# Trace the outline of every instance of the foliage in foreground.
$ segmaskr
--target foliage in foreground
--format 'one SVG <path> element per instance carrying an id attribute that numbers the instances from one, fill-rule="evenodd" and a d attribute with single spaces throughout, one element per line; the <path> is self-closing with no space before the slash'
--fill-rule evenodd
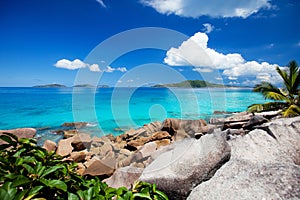
<path id="1" fill-rule="evenodd" d="M 163 193 L 156 189 L 156 185 L 143 182 L 136 182 L 133 186 L 132 190 L 122 187 L 117 189 L 108 187 L 106 183 L 101 182 L 98 177 L 89 178 L 80 176 L 75 172 L 76 168 L 76 163 L 63 161 L 61 157 L 52 152 L 48 152 L 44 149 L 36 145 L 35 139 L 19 139 L 14 135 L 9 133 L 0 134 L 0 139 L 8 143 L 0 145 L 0 199 L 7 200 L 24 200 L 37 199 L 42 200 L 49 199 L 88 200 L 97 199 L 104 200 L 113 198 L 119 200 L 147 199 L 165 200 L 169 198 Z"/>
<path id="2" fill-rule="evenodd" d="M 252 91 L 262 93 L 266 99 L 274 100 L 274 102 L 270 102 L 263 104 L 256 104 L 249 106 L 248 111 L 253 112 L 258 112 L 271 110 L 282 109 L 283 111 L 282 113 L 284 117 L 289 117 L 296 116 L 300 115 L 300 93 L 299 89 L 300 85 L 300 71 L 299 67 L 295 61 L 291 61 L 288 65 L 286 70 L 281 70 L 278 66 L 276 69 L 278 73 L 281 77 L 283 79 L 283 83 L 284 87 L 282 89 L 278 88 L 270 83 L 266 82 L 262 82 L 261 84 L 257 84 Z"/>

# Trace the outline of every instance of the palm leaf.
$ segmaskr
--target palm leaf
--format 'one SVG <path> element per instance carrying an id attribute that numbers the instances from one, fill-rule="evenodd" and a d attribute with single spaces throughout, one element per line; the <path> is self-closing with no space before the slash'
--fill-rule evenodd
<path id="1" fill-rule="evenodd" d="M 291 117 L 300 115 L 300 107 L 296 105 L 292 105 L 290 106 L 285 110 L 283 112 L 283 117 Z"/>
<path id="2" fill-rule="evenodd" d="M 282 102 L 266 102 L 268 103 L 260 104 L 254 104 L 250 106 L 249 106 L 247 111 L 250 112 L 260 112 L 274 110 L 283 109 L 286 105 L 286 103 Z"/>
<path id="3" fill-rule="evenodd" d="M 266 82 L 263 82 L 260 84 L 255 85 L 254 89 L 252 90 L 255 92 L 259 92 L 263 94 L 263 95 L 266 99 L 279 100 L 286 100 L 287 98 L 285 94 L 279 89 L 275 86 L 270 83 Z"/>

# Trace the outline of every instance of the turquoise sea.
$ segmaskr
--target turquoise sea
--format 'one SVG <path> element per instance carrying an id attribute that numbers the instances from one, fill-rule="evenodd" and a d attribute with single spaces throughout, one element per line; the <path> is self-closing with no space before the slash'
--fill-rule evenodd
<path id="1" fill-rule="evenodd" d="M 251 92 L 251 89 L 222 89 L 218 88 L 206 89 L 152 88 L 100 88 L 96 89 L 90 88 L 0 88 L 0 129 L 9 129 L 23 127 L 31 127 L 38 128 L 42 130 L 59 129 L 61 124 L 65 122 L 89 122 L 87 129 L 95 134 L 106 134 L 110 133 L 117 134 L 130 128 L 136 128 L 152 121 L 158 120 L 162 121 L 166 118 L 201 119 L 209 120 L 210 117 L 216 117 L 213 113 L 216 111 L 237 112 L 246 110 L 248 106 L 254 103 L 262 103 L 266 101 L 260 94 Z"/>

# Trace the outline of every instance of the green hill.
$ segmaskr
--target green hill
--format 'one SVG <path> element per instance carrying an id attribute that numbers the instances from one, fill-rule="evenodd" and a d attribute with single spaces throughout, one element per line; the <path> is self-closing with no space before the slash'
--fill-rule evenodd
<path id="1" fill-rule="evenodd" d="M 57 84 L 49 84 L 45 85 L 37 85 L 32 87 L 39 88 L 65 88 L 66 86 L 65 85 Z"/>
<path id="2" fill-rule="evenodd" d="M 152 86 L 155 87 L 172 87 L 187 88 L 191 88 L 189 87 L 195 88 L 212 87 L 218 88 L 225 87 L 227 87 L 222 84 L 216 84 L 208 82 L 201 80 L 186 80 L 188 81 L 183 81 L 178 83 L 166 84 L 161 84 Z"/>

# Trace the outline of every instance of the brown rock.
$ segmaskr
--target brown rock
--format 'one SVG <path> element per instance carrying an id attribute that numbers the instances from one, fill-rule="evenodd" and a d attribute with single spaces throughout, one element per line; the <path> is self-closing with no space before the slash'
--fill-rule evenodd
<path id="1" fill-rule="evenodd" d="M 129 189 L 134 182 L 139 178 L 142 172 L 142 169 L 129 166 L 125 167 L 123 167 L 116 170 L 113 175 L 109 178 L 104 180 L 108 185 L 110 187 L 118 188 L 123 186 L 128 188 Z"/>
<path id="2" fill-rule="evenodd" d="M 113 149 L 111 145 L 112 144 L 106 143 L 98 149 L 101 151 L 97 154 L 101 156 L 101 157 L 105 157 L 108 153 L 113 151 Z"/>
<path id="3" fill-rule="evenodd" d="M 119 153 L 122 154 L 126 155 L 127 156 L 131 155 L 133 153 L 127 149 L 121 149 Z"/>
<path id="4" fill-rule="evenodd" d="M 0 130 L 0 135 L 2 135 L 2 133 L 7 132 L 5 133 L 10 133 L 18 137 L 19 138 L 32 138 L 34 137 L 36 133 L 36 129 L 32 128 L 17 128 L 19 129 L 5 130 Z M 2 144 L 7 143 L 2 140 L 0 140 L 0 144 Z"/>
<path id="5" fill-rule="evenodd" d="M 127 146 L 136 148 L 137 149 L 139 148 L 149 141 L 150 141 L 150 138 L 142 137 L 139 138 L 135 140 L 129 141 L 127 144 Z"/>
<path id="6" fill-rule="evenodd" d="M 55 151 L 57 147 L 56 143 L 55 142 L 50 140 L 46 140 L 44 143 L 43 148 L 47 150 L 48 152 L 53 151 Z"/>
<path id="7" fill-rule="evenodd" d="M 185 138 L 190 138 L 190 135 L 188 134 L 183 130 L 177 130 L 176 134 L 173 136 L 173 140 L 178 141 L 180 141 L 184 139 Z"/>
<path id="8" fill-rule="evenodd" d="M 83 163 L 78 163 L 77 170 L 76 171 L 79 175 L 83 176 L 84 172 L 86 169 Z"/>
<path id="9" fill-rule="evenodd" d="M 171 141 L 168 139 L 163 139 L 161 140 L 156 140 L 155 143 L 157 144 L 157 148 L 161 148 L 159 147 L 164 146 L 171 144 Z"/>
<path id="10" fill-rule="evenodd" d="M 151 137 L 151 141 L 165 139 L 170 139 L 171 137 L 171 135 L 166 131 L 157 131 L 159 132 L 155 132 Z"/>
<path id="11" fill-rule="evenodd" d="M 78 134 L 78 130 L 74 129 L 75 130 L 64 130 L 62 131 L 64 136 L 64 138 L 69 138 L 74 136 Z M 61 131 L 56 132 L 58 133 Z"/>
<path id="12" fill-rule="evenodd" d="M 83 175 L 87 175 L 96 176 L 106 175 L 111 176 L 113 174 L 114 170 L 114 168 L 109 165 L 104 161 L 100 160 L 99 159 L 94 157 L 94 158 L 89 161 L 85 164 L 87 167 L 84 172 Z"/>
<path id="13" fill-rule="evenodd" d="M 174 135 L 179 130 L 183 130 L 191 136 L 192 136 L 197 132 L 202 132 L 203 127 L 207 125 L 207 123 L 203 120 L 202 119 L 196 120 L 185 120 L 170 118 L 169 118 L 165 120 L 162 125 L 162 131 L 167 131 L 170 135 Z"/>
<path id="14" fill-rule="evenodd" d="M 86 122 L 67 122 L 63 124 L 60 126 L 71 127 L 75 127 L 77 129 L 84 127 L 89 123 Z"/>
<path id="15" fill-rule="evenodd" d="M 85 134 L 81 133 L 82 134 L 78 134 L 73 137 L 73 139 L 72 143 L 71 143 L 74 148 L 75 151 L 80 151 L 86 149 L 90 149 L 92 141 L 90 136 L 89 134 Z"/>
<path id="16" fill-rule="evenodd" d="M 73 140 L 73 137 L 70 138 L 66 139 L 64 139 L 60 140 L 58 144 L 58 146 L 56 152 L 56 153 L 61 156 L 66 156 L 70 154 L 73 150 L 73 148 L 71 144 Z"/>
<path id="17" fill-rule="evenodd" d="M 70 157 L 73 161 L 78 162 L 83 162 L 87 160 L 85 159 L 91 155 L 91 153 L 86 151 L 81 151 L 79 152 L 72 152 L 70 155 Z"/>
<path id="18" fill-rule="evenodd" d="M 156 140 L 158 141 L 146 143 L 139 151 L 142 155 L 142 158 L 145 158 L 149 156 L 154 152 L 155 152 L 158 146 L 156 142 L 160 141 L 161 140 Z"/>

